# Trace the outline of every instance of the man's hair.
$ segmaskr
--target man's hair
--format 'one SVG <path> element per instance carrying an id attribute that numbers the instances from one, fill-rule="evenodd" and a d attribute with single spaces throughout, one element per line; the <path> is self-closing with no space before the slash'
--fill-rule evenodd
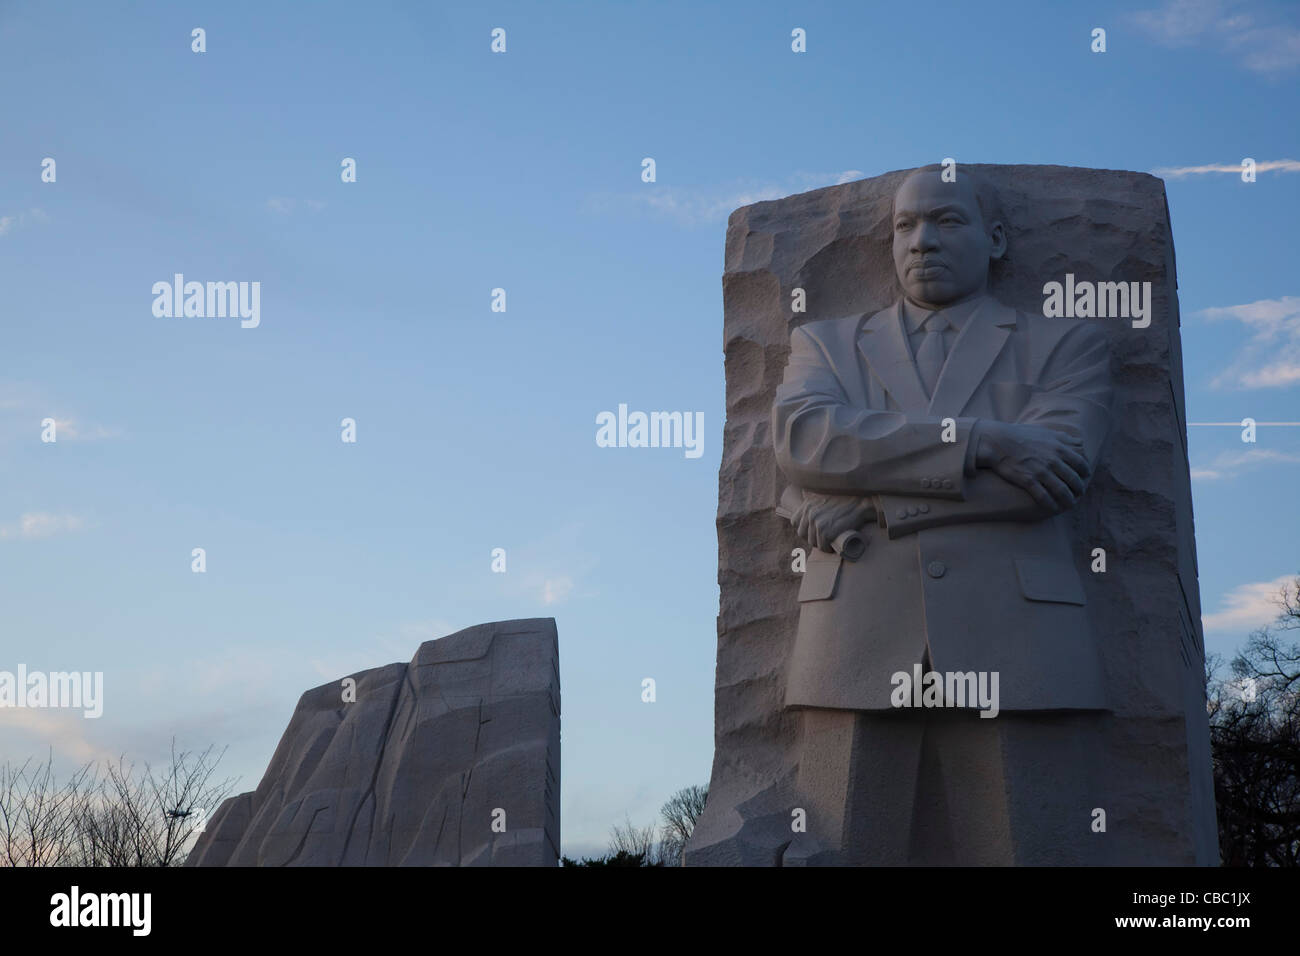
<path id="1" fill-rule="evenodd" d="M 989 229 L 994 222 L 1002 222 L 1006 228 L 997 191 L 986 179 L 976 172 L 959 169 L 957 175 L 969 179 L 972 185 L 985 229 Z M 908 177 L 920 172 L 941 172 L 946 168 L 941 164 L 929 164 L 908 172 Z"/>

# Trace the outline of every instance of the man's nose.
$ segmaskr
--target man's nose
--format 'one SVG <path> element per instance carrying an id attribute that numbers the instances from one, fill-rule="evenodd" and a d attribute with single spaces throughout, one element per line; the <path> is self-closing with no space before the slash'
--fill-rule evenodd
<path id="1" fill-rule="evenodd" d="M 915 252 L 933 251 L 939 247 L 938 238 L 939 234 L 937 225 L 928 221 L 921 221 L 913 232 L 911 249 Z"/>

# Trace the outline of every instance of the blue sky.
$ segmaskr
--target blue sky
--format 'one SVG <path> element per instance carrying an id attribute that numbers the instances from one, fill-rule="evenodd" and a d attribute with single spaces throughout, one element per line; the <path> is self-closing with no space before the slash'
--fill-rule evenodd
<path id="1" fill-rule="evenodd" d="M 104 670 L 105 715 L 95 722 L 53 710 L 0 713 L 0 757 L 54 754 L 63 765 L 112 753 L 157 760 L 174 734 L 182 747 L 230 746 L 222 769 L 255 787 L 301 691 L 354 670 L 410 658 L 419 642 L 482 621 L 554 615 L 562 638 L 564 846 L 572 854 L 602 849 L 611 823 L 648 823 L 674 789 L 709 779 L 717 609 L 715 513 L 723 413 L 720 282 L 726 215 L 740 204 L 931 162 L 1046 163 L 1165 172 L 1177 247 L 1190 420 L 1300 421 L 1300 294 L 1295 263 L 1300 161 L 1296 114 L 1300 19 L 1292 4 L 1151 1 L 1147 4 L 940 3 L 914 4 L 315 4 L 0 4 L 0 669 Z M 1296 553 L 1300 428 L 1264 428 L 1251 447 L 1232 428 L 1192 427 L 1190 445 L 1208 650 L 1228 653 L 1272 614 L 1266 598 L 1300 568 Z M 260 281 L 262 322 L 153 316 L 151 286 L 179 271 L 193 279 Z M 633 409 L 704 412 L 704 451 L 597 448 L 594 416 L 622 403 Z M 1275 165 L 1246 185 L 1234 171 L 1244 156 Z M 60 422 L 57 444 L 39 441 L 44 417 Z M 341 418 L 357 420 L 357 443 L 339 441 Z M 506 29 L 507 53 L 489 52 L 492 28 Z M 357 159 L 357 183 L 340 182 L 342 158 Z M 1107 52 L 1089 51 L 1092 28 L 1107 29 Z M 641 703 L 642 678 L 656 678 L 658 702 Z M 494 547 L 507 549 L 507 574 L 489 570 Z M 190 572 L 193 547 L 206 548 L 207 573 Z M 192 28 L 206 29 L 207 53 L 191 52 Z M 790 51 L 793 28 L 807 30 L 807 53 Z M 640 181 L 645 156 L 657 160 L 657 183 Z M 57 160 L 57 182 L 40 181 L 43 158 Z M 495 287 L 507 289 L 507 312 L 490 311 Z"/>

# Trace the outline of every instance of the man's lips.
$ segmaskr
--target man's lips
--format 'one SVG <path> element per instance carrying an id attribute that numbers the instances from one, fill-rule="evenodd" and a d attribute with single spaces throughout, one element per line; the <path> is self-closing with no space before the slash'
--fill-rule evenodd
<path id="1" fill-rule="evenodd" d="M 934 262 L 921 262 L 912 264 L 908 270 L 917 276 L 916 277 L 923 280 L 937 277 L 941 272 L 946 271 L 946 266 L 940 263 Z"/>

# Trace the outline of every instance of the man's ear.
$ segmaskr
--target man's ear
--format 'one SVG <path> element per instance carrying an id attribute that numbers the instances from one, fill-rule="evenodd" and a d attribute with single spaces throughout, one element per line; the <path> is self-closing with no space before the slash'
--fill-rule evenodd
<path id="1" fill-rule="evenodd" d="M 1005 231 L 1001 222 L 994 222 L 989 230 L 989 235 L 991 243 L 990 255 L 990 259 L 1001 259 L 1005 253 L 1007 248 L 1007 241 Z"/>

